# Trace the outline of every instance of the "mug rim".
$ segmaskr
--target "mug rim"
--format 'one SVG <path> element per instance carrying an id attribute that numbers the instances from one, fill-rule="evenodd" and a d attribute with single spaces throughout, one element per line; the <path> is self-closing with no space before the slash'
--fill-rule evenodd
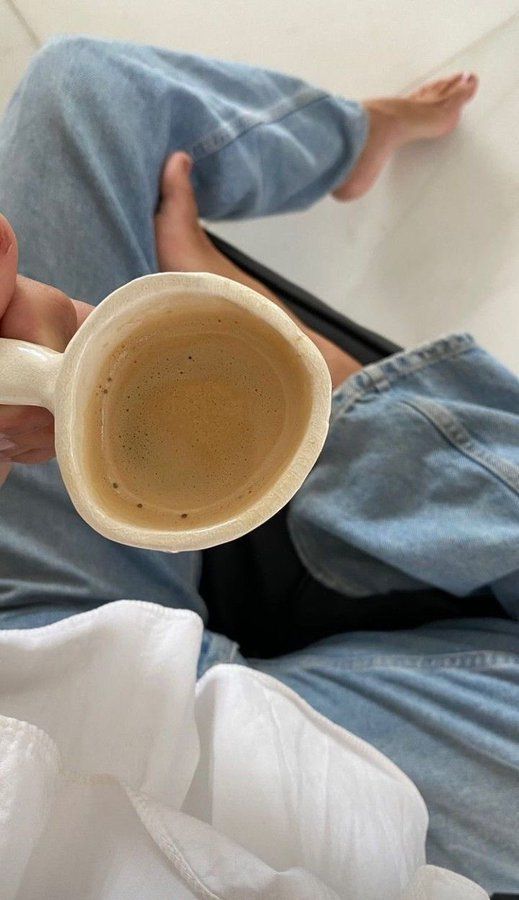
<path id="1" fill-rule="evenodd" d="M 318 457 L 327 435 L 331 405 L 331 378 L 324 359 L 318 349 L 289 316 L 272 301 L 244 285 L 211 273 L 158 273 L 142 276 L 114 290 L 92 312 L 67 347 L 56 385 L 55 409 L 56 425 L 56 453 L 63 480 L 74 506 L 83 519 L 104 537 L 130 546 L 174 552 L 206 548 L 237 539 L 265 522 L 289 502 L 305 479 Z M 269 489 L 248 507 L 230 519 L 210 525 L 176 531 L 135 525 L 118 519 L 108 513 L 99 503 L 85 476 L 75 425 L 78 418 L 78 395 L 84 359 L 91 342 L 115 321 L 127 322 L 135 312 L 153 298 L 187 292 L 218 297 L 234 303 L 258 316 L 289 341 L 298 354 L 309 377 L 310 387 L 310 410 L 307 425 L 301 440 L 280 475 Z M 121 339 L 116 336 L 104 353 L 100 365 Z"/>

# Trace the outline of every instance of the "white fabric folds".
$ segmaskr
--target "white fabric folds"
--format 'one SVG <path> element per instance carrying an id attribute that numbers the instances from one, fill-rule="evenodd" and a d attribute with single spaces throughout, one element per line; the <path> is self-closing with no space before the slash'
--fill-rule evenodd
<path id="1" fill-rule="evenodd" d="M 428 815 L 417 789 L 401 771 L 371 746 L 326 720 L 280 682 L 243 666 L 217 665 L 195 682 L 203 625 L 196 614 L 133 601 L 119 601 L 42 628 L 0 632 L 0 888 L 1 900 L 154 900 L 195 898 L 298 900 L 485 900 L 487 893 L 461 876 L 425 865 L 424 846 Z"/>

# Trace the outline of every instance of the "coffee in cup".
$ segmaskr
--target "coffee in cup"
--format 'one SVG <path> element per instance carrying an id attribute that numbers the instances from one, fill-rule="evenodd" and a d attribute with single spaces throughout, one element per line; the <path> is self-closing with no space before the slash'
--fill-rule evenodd
<path id="1" fill-rule="evenodd" d="M 93 310 L 62 354 L 27 342 L 0 338 L 0 403 L 43 406 L 54 412 L 56 454 L 64 485 L 78 513 L 103 536 L 132 546 L 174 552 L 207 548 L 241 537 L 278 512 L 296 492 L 317 460 L 327 433 L 331 402 L 331 379 L 323 356 L 293 320 L 271 301 L 235 281 L 206 273 L 161 273 L 141 277 L 115 290 Z"/>
<path id="2" fill-rule="evenodd" d="M 118 519 L 145 527 L 185 529 L 208 526 L 237 516 L 269 489 L 302 440 L 311 411 L 311 386 L 308 372 L 296 351 L 276 330 L 246 309 L 222 301 L 151 314 L 111 352 L 100 371 L 86 414 L 85 438 L 87 469 L 101 506 Z"/>

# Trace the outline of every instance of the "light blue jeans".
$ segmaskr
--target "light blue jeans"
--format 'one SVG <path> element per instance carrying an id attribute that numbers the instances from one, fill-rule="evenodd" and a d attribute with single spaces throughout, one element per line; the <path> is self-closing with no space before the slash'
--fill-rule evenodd
<path id="1" fill-rule="evenodd" d="M 323 714 L 371 742 L 397 763 L 418 785 L 431 812 L 428 861 L 460 871 L 492 890 L 519 890 L 519 502 L 519 382 L 464 335 L 454 336 L 364 370 L 334 391 L 332 426 L 321 458 L 290 506 L 289 530 L 299 556 L 316 578 L 344 594 L 345 599 L 402 591 L 433 585 L 466 597 L 491 587 L 512 618 L 450 620 L 403 631 L 345 633 L 275 660 L 244 660 L 228 638 L 205 631 L 199 671 L 217 662 L 241 661 L 285 681 Z M 201 213 L 207 219 L 259 216 L 305 208 L 344 181 L 364 145 L 368 126 L 362 107 L 277 73 L 155 49 L 81 38 L 63 38 L 38 53 L 10 105 L 0 130 L 0 206 L 18 232 L 21 272 L 95 303 L 118 285 L 157 268 L 152 221 L 157 202 L 160 170 L 168 153 L 185 148 L 195 158 L 194 181 Z M 199 589 L 201 554 L 170 555 L 129 548 L 104 540 L 79 520 L 67 497 L 54 462 L 42 466 L 17 468 L 0 493 L 0 627 L 38 626 L 118 598 L 134 598 L 195 610 L 208 620 Z"/>

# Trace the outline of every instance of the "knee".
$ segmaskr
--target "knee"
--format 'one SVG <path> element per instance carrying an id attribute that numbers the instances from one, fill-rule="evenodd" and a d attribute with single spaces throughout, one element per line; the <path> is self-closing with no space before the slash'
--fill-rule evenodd
<path id="1" fill-rule="evenodd" d="M 23 84 L 20 99 L 29 103 L 34 114 L 46 120 L 50 126 L 57 117 L 62 121 L 66 112 L 68 116 L 98 101 L 99 97 L 105 96 L 105 92 L 98 86 L 108 59 L 114 54 L 110 43 L 86 37 L 76 36 L 64 36 L 51 40 L 35 55 L 27 71 Z"/>
<path id="2" fill-rule="evenodd" d="M 75 35 L 63 35 L 51 39 L 35 54 L 30 69 L 34 74 L 48 76 L 56 76 L 61 77 L 62 73 L 68 74 L 74 71 L 89 74 L 93 66 L 96 70 L 105 60 L 111 58 L 116 52 L 114 43 L 110 41 Z"/>

